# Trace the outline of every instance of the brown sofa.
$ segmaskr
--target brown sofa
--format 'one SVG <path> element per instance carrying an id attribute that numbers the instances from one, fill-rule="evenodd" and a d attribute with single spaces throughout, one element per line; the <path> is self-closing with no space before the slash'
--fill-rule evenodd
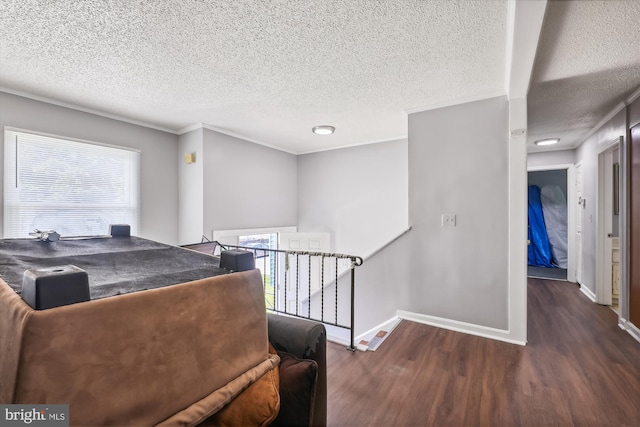
<path id="1" fill-rule="evenodd" d="M 236 414 L 245 414 L 251 408 L 257 411 L 264 424 L 299 425 L 300 416 L 310 419 L 305 425 L 326 425 L 326 371 L 324 326 L 313 322 L 271 315 L 266 315 L 261 277 L 257 269 L 43 310 L 33 310 L 4 281 L 0 283 L 0 403 L 69 403 L 71 425 L 168 425 L 193 426 L 207 422 L 227 425 L 242 424 Z M 286 389 L 300 387 L 300 375 L 309 377 L 315 365 L 315 380 L 307 392 L 310 407 L 303 408 Z M 265 393 L 250 393 L 259 383 L 278 389 L 268 401 L 260 397 Z M 216 414 L 230 414 L 228 418 L 213 420 Z M 269 349 L 269 337 L 279 355 Z M 245 398 L 253 395 L 248 405 Z"/>

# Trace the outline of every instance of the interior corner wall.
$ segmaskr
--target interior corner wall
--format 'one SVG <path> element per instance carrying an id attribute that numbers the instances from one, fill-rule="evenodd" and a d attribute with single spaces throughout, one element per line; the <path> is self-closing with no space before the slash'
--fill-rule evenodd
<path id="1" fill-rule="evenodd" d="M 596 242 L 597 220 L 597 207 L 596 203 L 598 180 L 598 157 L 599 147 L 621 136 L 626 137 L 626 109 L 623 109 L 601 127 L 578 147 L 576 151 L 576 163 L 581 162 L 583 178 L 583 197 L 586 201 L 584 208 L 582 227 L 582 285 L 595 294 L 596 278 Z"/>
<path id="2" fill-rule="evenodd" d="M 404 139 L 334 150 L 298 155 L 298 230 L 302 232 L 330 232 L 332 251 L 367 257 L 406 230 L 408 225 L 408 141 Z"/>
<path id="3" fill-rule="evenodd" d="M 509 174 L 509 115 L 507 97 L 498 97 L 409 115 L 409 213 L 412 243 L 409 253 L 412 268 L 408 311 L 507 331 L 509 327 L 508 245 L 509 203 L 508 196 Z M 442 214 L 456 214 L 456 227 L 442 227 Z"/>
<path id="4" fill-rule="evenodd" d="M 178 169 L 176 161 L 178 150 L 178 139 L 177 135 L 77 110 L 6 93 L 0 91 L 0 126 L 2 131 L 6 126 L 66 137 L 137 149 L 141 151 L 140 162 L 140 236 L 169 244 L 176 244 L 178 240 Z M 0 148 L 0 164 L 4 164 L 4 150 Z M 0 173 L 0 197 L 3 191 L 2 176 Z M 0 229 L 2 229 L 3 212 L 0 208 Z"/>
<path id="5" fill-rule="evenodd" d="M 203 129 L 199 128 L 179 136 L 178 146 L 179 196 L 179 244 L 183 245 L 196 243 L 200 242 L 204 231 L 204 172 L 203 149 Z M 195 153 L 195 162 L 187 164 L 184 159 L 185 155 Z"/>
<path id="6" fill-rule="evenodd" d="M 210 239 L 214 230 L 242 229 L 293 226 L 297 225 L 297 160 L 295 155 L 254 143 L 205 128 L 203 132 L 203 160 L 204 230 Z"/>

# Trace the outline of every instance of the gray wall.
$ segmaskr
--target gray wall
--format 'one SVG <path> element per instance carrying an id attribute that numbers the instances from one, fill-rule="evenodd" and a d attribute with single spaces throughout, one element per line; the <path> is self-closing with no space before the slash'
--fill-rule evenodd
<path id="1" fill-rule="evenodd" d="M 141 151 L 140 187 L 141 209 L 140 236 L 175 245 L 178 240 L 178 172 L 177 155 L 178 139 L 176 135 L 80 111 L 1 92 L 0 93 L 0 127 L 6 126 L 51 134 L 59 136 L 86 140 L 137 149 Z M 4 147 L 0 152 L 0 164 L 4 165 Z M 2 227 L 3 213 L 0 209 L 0 230 Z M 2 141 L 5 133 L 2 128 Z M 0 184 L 0 196 L 3 190 Z M 3 178 L 0 172 L 0 183 Z"/>
<path id="2" fill-rule="evenodd" d="M 333 251 L 367 257 L 403 232 L 408 227 L 408 140 L 399 140 L 298 156 L 298 229 L 302 232 L 330 231 Z"/>
<path id="3" fill-rule="evenodd" d="M 582 228 L 583 249 L 582 254 L 582 263 L 583 269 L 582 284 L 595 294 L 595 287 L 596 246 L 597 212 L 596 200 L 597 190 L 597 179 L 598 147 L 616 138 L 626 135 L 625 129 L 626 123 L 626 109 L 623 109 L 579 146 L 576 151 L 576 162 L 582 162 L 583 178 L 583 196 L 586 200 Z"/>
<path id="4" fill-rule="evenodd" d="M 536 171 L 528 172 L 528 185 L 537 185 L 541 189 L 546 185 L 556 185 L 561 188 L 566 200 L 567 196 L 567 169 L 561 169 L 559 170 Z"/>
<path id="5" fill-rule="evenodd" d="M 297 160 L 295 155 L 253 143 L 203 128 L 204 192 L 204 232 L 211 239 L 214 230 L 220 230 L 288 226 L 297 225 Z"/>
<path id="6" fill-rule="evenodd" d="M 204 184 L 203 129 L 200 128 L 179 136 L 179 153 L 178 157 L 179 183 L 179 245 L 199 243 L 204 232 Z M 195 152 L 196 162 L 191 164 L 186 164 L 183 156 Z"/>
<path id="7" fill-rule="evenodd" d="M 460 321 L 493 328 L 508 329 L 508 103 L 505 96 L 437 110 L 411 114 L 409 118 L 408 160 L 409 220 L 412 229 L 365 261 L 356 271 L 355 334 L 359 335 L 393 317 L 399 310 Z M 312 183 L 328 192 L 320 197 L 331 201 L 328 184 L 324 189 L 315 177 L 320 168 L 343 155 L 349 160 L 352 153 L 339 150 L 321 155 L 301 156 L 299 163 L 301 212 L 300 223 L 313 217 L 315 226 L 331 212 L 313 213 L 307 211 L 315 205 L 301 194 Z M 367 173 L 385 168 L 387 164 L 380 154 L 394 145 L 390 143 L 373 148 L 380 150 L 368 166 L 352 166 Z M 457 227 L 441 228 L 441 213 L 457 213 Z M 343 206 L 334 200 L 332 206 Z"/>
<path id="8" fill-rule="evenodd" d="M 507 329 L 508 323 L 508 102 L 505 96 L 431 111 L 417 113 L 409 115 L 409 212 L 412 243 L 407 255 L 411 258 L 412 274 L 409 292 L 410 297 L 408 311 L 446 318 L 494 328 Z M 441 228 L 442 213 L 456 213 L 457 227 Z"/>

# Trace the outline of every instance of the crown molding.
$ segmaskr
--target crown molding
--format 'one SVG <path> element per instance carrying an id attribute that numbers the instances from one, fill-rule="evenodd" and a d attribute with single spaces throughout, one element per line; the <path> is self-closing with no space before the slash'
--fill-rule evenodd
<path id="1" fill-rule="evenodd" d="M 345 149 L 375 144 L 380 143 L 397 141 L 401 140 L 405 140 L 409 137 L 405 134 L 404 136 L 400 136 L 389 138 L 358 143 L 349 144 L 337 146 L 323 148 L 305 151 L 297 153 L 297 155 L 303 155 L 336 150 Z"/>
<path id="2" fill-rule="evenodd" d="M 640 98 L 640 87 L 637 88 L 626 100 L 626 104 L 629 105 L 633 103 L 639 96 Z"/>
<path id="3" fill-rule="evenodd" d="M 178 135 L 182 135 L 191 131 L 199 129 L 204 128 L 204 124 L 202 123 L 196 123 L 191 125 L 190 125 L 181 129 L 176 132 Z"/>
<path id="4" fill-rule="evenodd" d="M 144 121 L 133 119 L 127 117 L 98 110 L 71 103 L 61 101 L 51 98 L 36 95 L 26 92 L 15 90 L 0 85 L 0 92 L 14 95 L 37 101 L 46 103 L 95 115 L 106 118 L 115 120 L 164 132 L 174 134 L 178 134 L 175 130 Z"/>
<path id="5" fill-rule="evenodd" d="M 284 152 L 290 154 L 295 155 L 299 154 L 299 153 L 266 143 L 262 141 L 256 140 L 237 133 L 215 127 L 215 126 L 204 123 L 198 123 L 184 128 L 178 132 L 178 136 L 183 134 L 200 128 L 210 130 L 222 134 L 236 138 L 259 145 L 276 150 Z"/>

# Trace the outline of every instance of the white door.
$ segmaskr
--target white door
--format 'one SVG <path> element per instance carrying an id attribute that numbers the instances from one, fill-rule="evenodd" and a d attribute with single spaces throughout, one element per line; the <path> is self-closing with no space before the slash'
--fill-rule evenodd
<path id="1" fill-rule="evenodd" d="M 612 260 L 612 228 L 613 214 L 612 210 L 613 204 L 613 149 L 609 149 L 599 154 L 598 161 L 598 207 L 597 237 L 596 241 L 597 245 L 596 272 L 596 302 L 605 305 L 611 305 L 612 301 L 612 275 L 613 271 Z"/>
<path id="2" fill-rule="evenodd" d="M 278 248 L 282 250 L 302 251 L 323 252 L 330 252 L 330 233 L 326 232 L 322 233 L 279 233 L 279 241 Z"/>
<path id="3" fill-rule="evenodd" d="M 281 264 L 285 267 L 280 269 L 279 285 L 277 291 L 280 310 L 293 314 L 306 314 L 309 309 L 309 296 L 322 287 L 321 261 L 320 257 L 310 257 L 303 255 L 292 255 L 281 254 L 280 257 L 287 257 L 287 260 L 282 259 Z M 321 233 L 279 233 L 278 249 L 288 251 L 330 252 L 330 232 Z M 283 287 L 286 281 L 286 289 Z"/>
<path id="4" fill-rule="evenodd" d="M 578 206 L 576 213 L 576 280 L 577 283 L 582 284 L 583 276 L 583 253 L 582 228 L 585 205 L 585 201 L 583 198 L 583 174 L 581 161 L 576 164 L 575 172 L 576 174 L 576 195 Z M 572 203 L 576 203 L 575 199 Z"/>

